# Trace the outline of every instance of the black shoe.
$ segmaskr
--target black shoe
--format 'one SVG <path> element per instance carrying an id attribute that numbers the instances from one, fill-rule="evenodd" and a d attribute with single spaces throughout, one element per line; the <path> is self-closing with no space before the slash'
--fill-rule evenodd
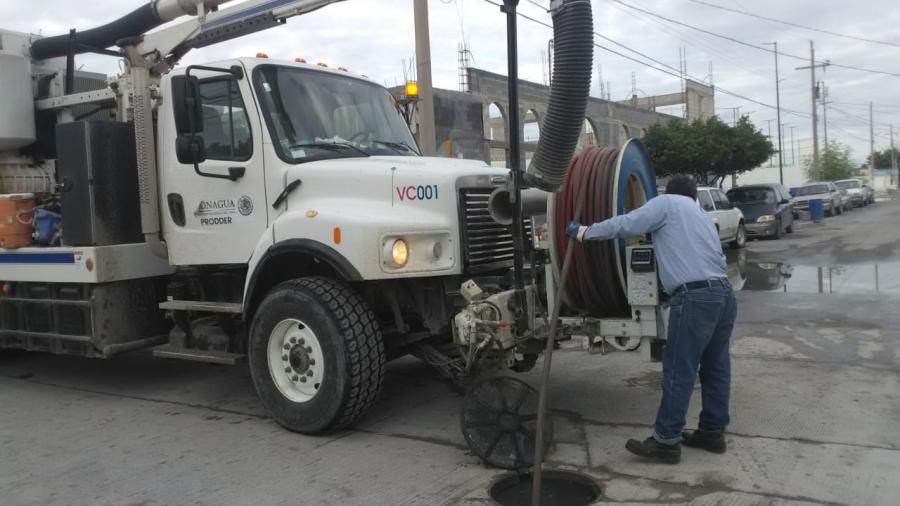
<path id="1" fill-rule="evenodd" d="M 691 433 L 686 432 L 682 434 L 682 442 L 685 446 L 702 449 L 713 453 L 722 454 L 726 452 L 726 441 L 723 433 L 719 432 L 708 432 L 700 430 L 696 430 Z"/>
<path id="2" fill-rule="evenodd" d="M 680 462 L 681 452 L 680 444 L 669 445 L 661 444 L 654 437 L 650 437 L 642 442 L 634 439 L 627 440 L 626 449 L 635 455 L 669 464 L 676 464 Z"/>

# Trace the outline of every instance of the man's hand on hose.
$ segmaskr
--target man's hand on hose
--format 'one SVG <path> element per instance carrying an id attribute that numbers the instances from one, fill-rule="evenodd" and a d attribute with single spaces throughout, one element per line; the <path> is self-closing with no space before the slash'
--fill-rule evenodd
<path id="1" fill-rule="evenodd" d="M 583 241 L 584 235 L 588 227 L 582 225 L 575 221 L 571 221 L 566 228 L 566 234 L 571 237 L 576 239 L 579 241 Z"/>

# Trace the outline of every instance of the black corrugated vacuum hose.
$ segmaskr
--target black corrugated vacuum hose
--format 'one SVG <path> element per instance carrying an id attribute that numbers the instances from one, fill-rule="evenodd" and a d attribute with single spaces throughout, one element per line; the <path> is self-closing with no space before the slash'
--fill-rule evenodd
<path id="1" fill-rule="evenodd" d="M 140 7 L 128 14 L 116 20 L 99 27 L 75 33 L 78 46 L 88 46 L 92 48 L 103 49 L 113 46 L 119 40 L 143 34 L 163 23 L 151 2 Z M 31 52 L 33 58 L 39 60 L 67 56 L 70 51 L 71 38 L 69 34 L 38 39 L 33 42 Z M 74 53 L 78 54 L 86 52 L 83 48 L 75 48 Z"/>
<path id="2" fill-rule="evenodd" d="M 537 148 L 526 175 L 526 181 L 528 185 L 552 192 L 558 191 L 564 180 L 568 165 L 576 148 L 583 125 L 590 90 L 593 62 L 593 20 L 590 0 L 557 0 L 551 3 L 554 31 L 554 61 L 549 103 L 541 125 L 541 133 Z"/>

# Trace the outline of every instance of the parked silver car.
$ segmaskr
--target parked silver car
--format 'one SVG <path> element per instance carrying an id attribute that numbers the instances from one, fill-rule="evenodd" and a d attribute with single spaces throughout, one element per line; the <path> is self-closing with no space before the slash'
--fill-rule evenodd
<path id="1" fill-rule="evenodd" d="M 866 199 L 867 204 L 875 204 L 875 193 L 874 189 L 870 186 L 864 183 L 863 188 Z"/>
<path id="2" fill-rule="evenodd" d="M 853 206 L 858 207 L 863 207 L 868 205 L 868 196 L 864 188 L 863 182 L 859 179 L 852 178 L 854 179 L 848 179 L 836 181 L 835 184 L 838 188 L 846 191 Z"/>
<path id="3" fill-rule="evenodd" d="M 795 217 L 802 211 L 809 211 L 809 200 L 820 199 L 823 201 L 824 211 L 827 216 L 833 216 L 836 214 L 842 214 L 844 209 L 844 203 L 840 191 L 834 183 L 830 182 L 811 182 L 797 188 L 794 197 L 794 203 Z"/>

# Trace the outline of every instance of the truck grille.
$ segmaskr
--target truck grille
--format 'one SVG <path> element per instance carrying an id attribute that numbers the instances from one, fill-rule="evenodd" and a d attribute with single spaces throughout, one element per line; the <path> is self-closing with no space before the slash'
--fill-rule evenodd
<path id="1" fill-rule="evenodd" d="M 512 267 L 514 255 L 514 245 L 511 227 L 498 224 L 490 217 L 488 209 L 488 201 L 494 187 L 464 189 L 460 191 L 462 243 L 466 267 L 466 272 L 477 272 L 501 268 Z M 526 237 L 530 239 L 532 235 L 532 218 L 526 218 L 525 223 Z"/>

